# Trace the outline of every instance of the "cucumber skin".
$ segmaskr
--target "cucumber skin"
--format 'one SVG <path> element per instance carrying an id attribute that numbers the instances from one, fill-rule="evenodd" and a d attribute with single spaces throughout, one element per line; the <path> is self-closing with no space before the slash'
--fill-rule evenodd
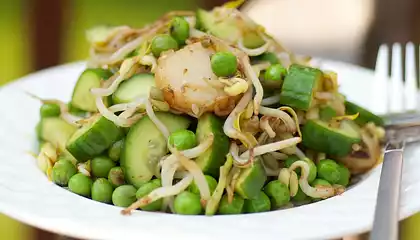
<path id="1" fill-rule="evenodd" d="M 312 103 L 313 98 L 313 94 L 319 86 L 323 73 L 318 69 L 293 64 L 289 69 L 288 73 L 285 78 L 283 84 L 281 91 L 280 98 L 280 103 L 300 110 L 308 110 Z"/>
<path id="2" fill-rule="evenodd" d="M 143 140 L 150 137 L 146 136 L 148 130 L 143 127 L 145 121 L 148 122 L 153 129 L 153 138 L 150 138 L 148 142 L 154 141 L 156 143 L 162 143 L 163 149 L 159 155 L 153 157 L 159 158 L 163 157 L 168 152 L 165 139 L 147 115 L 142 118 L 135 124 L 131 127 L 124 141 L 124 145 L 120 157 L 120 165 L 124 173 L 125 181 L 133 185 L 138 188 L 152 178 L 154 174 L 154 170 L 150 168 L 148 159 L 142 163 L 141 158 L 146 150 L 142 150 L 142 148 L 149 148 L 149 146 L 139 146 L 138 142 L 135 142 L 138 136 L 144 136 Z M 185 117 L 163 112 L 156 112 L 156 116 L 168 127 L 170 132 L 182 129 L 187 129 L 191 120 Z M 143 165 L 140 168 L 137 164 Z M 135 170 L 140 169 L 140 173 Z"/>
<path id="3" fill-rule="evenodd" d="M 358 124 L 362 126 L 369 122 L 371 122 L 375 123 L 375 125 L 379 126 L 383 126 L 384 122 L 382 118 L 374 114 L 362 107 L 358 105 L 348 101 L 346 101 L 345 104 L 346 114 L 352 115 L 358 113 L 359 113 L 359 115 L 354 121 Z"/>
<path id="4" fill-rule="evenodd" d="M 148 156 L 139 156 L 137 160 L 136 158 L 129 153 L 135 150 L 131 148 L 137 148 L 138 155 L 144 154 L 145 150 L 141 150 L 142 148 L 136 139 L 136 137 L 144 134 L 145 130 L 144 126 L 146 121 L 150 121 L 150 129 L 153 124 L 147 115 L 142 118 L 130 128 L 125 139 L 124 143 L 123 148 L 120 154 L 120 165 L 122 169 L 124 174 L 124 178 L 127 183 L 131 184 L 137 188 L 141 187 L 145 183 L 151 180 L 155 172 L 151 169 L 148 158 L 141 168 L 136 166 L 142 160 L 141 157 L 146 157 Z M 153 138 L 155 141 L 155 145 L 154 150 L 157 152 L 162 152 L 162 158 L 167 151 L 166 146 L 163 144 L 156 145 L 156 141 L 157 142 L 161 143 L 165 141 L 164 137 L 155 130 L 157 135 Z M 151 142 L 152 140 L 147 141 Z M 131 147 L 136 146 L 138 147 Z M 158 149 L 156 148 L 161 147 Z"/>
<path id="5" fill-rule="evenodd" d="M 98 85 L 95 87 L 100 87 L 100 80 L 103 79 L 107 79 L 113 75 L 110 71 L 105 69 L 99 68 L 90 68 L 83 71 L 83 72 L 80 76 L 74 88 L 72 96 L 71 105 L 81 110 L 83 110 L 89 112 L 97 112 L 95 101 L 95 96 L 92 95 L 80 97 L 80 94 L 85 94 L 89 94 L 89 92 L 84 92 L 85 91 L 87 90 L 84 89 L 79 89 L 81 85 L 86 83 L 85 82 L 84 77 L 88 77 L 86 75 L 94 74 L 95 76 L 99 78 Z M 105 106 L 109 102 L 110 98 L 108 97 L 104 97 Z M 83 91 L 83 92 L 84 93 L 80 93 L 80 91 Z M 90 100 L 85 100 L 88 99 Z"/>
<path id="6" fill-rule="evenodd" d="M 89 71 L 93 72 L 102 79 L 105 80 L 106 80 L 114 74 L 110 71 L 106 69 L 100 68 L 88 68 L 90 69 L 86 69 L 82 74 Z"/>
<path id="7" fill-rule="evenodd" d="M 242 170 L 242 171 L 235 186 L 235 192 L 245 199 L 252 199 L 258 196 L 265 183 L 267 179 L 264 168 L 261 163 L 261 158 L 256 158 L 252 167 Z M 247 179 L 241 179 L 245 177 Z"/>
<path id="8" fill-rule="evenodd" d="M 207 137 L 209 133 L 202 132 L 203 128 L 208 127 L 209 126 L 201 126 L 207 122 L 204 121 L 209 121 L 211 130 L 211 133 L 213 133 L 214 138 L 212 146 L 208 149 L 196 159 L 197 164 L 198 164 L 205 174 L 211 175 L 216 178 L 219 176 L 219 169 L 224 163 L 226 159 L 226 155 L 229 151 L 229 138 L 225 134 L 223 130 L 223 121 L 218 117 L 210 113 L 205 113 L 207 114 L 202 115 L 198 121 L 196 136 L 197 136 L 198 142 L 204 141 Z"/>
<path id="9" fill-rule="evenodd" d="M 88 112 L 87 112 L 83 110 L 79 109 L 71 104 L 71 102 L 67 104 L 68 109 L 69 113 L 73 114 L 71 115 L 80 116 L 78 117 L 86 118 Z"/>
<path id="10" fill-rule="evenodd" d="M 343 135 L 342 133 L 336 132 L 330 129 L 326 130 L 323 126 L 318 125 L 315 120 L 308 120 L 302 129 L 302 143 L 305 147 L 337 157 L 343 157 L 347 155 L 352 152 L 352 145 L 360 142 L 361 140 L 356 138 L 352 138 L 348 136 Z"/>
<path id="11" fill-rule="evenodd" d="M 100 118 L 87 127 L 90 129 L 86 130 L 83 127 L 73 134 L 79 134 L 78 131 L 85 131 L 82 135 L 78 136 L 77 139 L 70 138 L 67 144 L 67 150 L 80 162 L 84 162 L 100 154 L 105 150 L 109 148 L 112 144 L 120 139 L 122 135 L 122 130 L 111 121 L 101 116 Z"/>

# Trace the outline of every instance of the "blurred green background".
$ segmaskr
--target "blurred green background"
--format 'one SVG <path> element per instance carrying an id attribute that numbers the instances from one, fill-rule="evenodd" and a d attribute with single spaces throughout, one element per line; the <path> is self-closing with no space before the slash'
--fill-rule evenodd
<path id="1" fill-rule="evenodd" d="M 27 26 L 24 22 L 22 3 L 17 4 L 14 0 L 0 0 L 0 28 L 3 32 L 0 37 L 0 83 L 5 83 L 30 71 L 30 57 L 27 55 L 29 46 L 28 45 L 26 30 Z"/>
<path id="2" fill-rule="evenodd" d="M 121 1 L 109 0 L 76 0 L 72 1 L 62 1 L 65 5 L 65 10 L 63 14 L 63 25 L 61 29 L 61 43 L 62 47 L 60 55 L 60 62 L 67 62 L 86 59 L 88 51 L 88 45 L 85 39 L 85 30 L 93 26 L 101 24 L 120 25 L 127 25 L 139 27 L 157 18 L 168 11 L 179 9 L 195 9 L 199 1 L 195 0 L 155 0 L 151 1 L 139 0 L 125 0 Z M 31 20 L 29 15 L 32 11 L 33 7 L 39 1 L 33 0 L 0 0 L 0 28 L 2 32 L 0 39 L 0 83 L 3 84 L 33 71 L 33 62 L 36 56 L 31 56 Z M 46 49 L 42 51 L 50 51 Z"/>
<path id="3" fill-rule="evenodd" d="M 181 9 L 185 10 L 194 9 L 198 6 L 210 6 L 220 4 L 224 0 L 154 0 L 150 1 L 142 0 L 26 0 L 0 0 L 0 84 L 4 84 L 45 66 L 85 59 L 89 50 L 84 35 L 86 29 L 99 24 L 142 26 L 146 23 L 152 21 L 166 12 L 172 10 Z M 34 33 L 41 29 L 43 33 L 49 33 L 50 24 L 37 24 L 38 29 L 34 29 L 33 22 L 34 18 L 40 9 L 45 14 L 51 13 L 48 8 L 49 4 L 58 2 L 64 6 L 59 16 L 62 23 L 58 29 L 60 37 L 58 39 L 60 48 L 58 58 L 51 62 L 46 62 L 43 66 L 37 65 L 38 58 L 42 57 L 43 53 L 48 54 L 56 49 L 50 49 L 48 45 L 40 43 L 43 49 L 34 50 Z M 57 239 L 48 235 L 39 235 L 40 232 L 0 214 L 0 239 L 14 240 L 45 239 Z M 355 49 L 361 49 L 358 44 L 352 49 L 349 42 L 343 50 L 342 55 L 337 55 L 337 49 L 331 48 L 332 44 L 324 44 L 315 47 L 312 38 L 306 38 L 310 40 L 307 44 L 299 42 L 301 50 L 307 51 L 311 47 L 316 49 L 315 53 L 330 58 L 352 62 L 372 67 L 372 61 L 368 64 L 358 61 L 356 56 L 349 60 L 341 56 L 351 56 Z M 418 214 L 402 223 L 402 239 L 420 239 L 420 215 Z M 353 1 L 344 1 L 358 7 L 357 2 L 369 5 L 360 5 L 362 10 L 373 9 L 369 4 L 373 4 L 373 0 Z M 296 40 L 287 36 L 303 36 L 298 34 L 289 33 L 284 28 L 282 38 L 287 42 L 296 44 Z M 375 32 L 378 42 L 395 41 L 399 39 L 383 37 Z M 353 22 L 355 26 L 362 23 L 354 21 L 357 17 L 345 18 L 347 24 Z M 367 12 L 365 25 L 369 25 L 371 12 Z M 373 61 L 376 54 L 376 44 L 370 54 Z M 399 25 L 386 25 L 386 31 L 391 27 L 402 29 Z M 349 6 L 345 6 L 343 11 L 349 12 Z M 322 31 L 322 26 L 316 26 L 317 31 Z M 334 26 L 328 18 L 328 24 L 323 25 Z M 38 9 L 34 6 L 41 3 L 42 7 Z M 384 16 L 389 16 L 389 12 L 384 11 Z M 345 16 L 344 12 L 334 17 Z M 268 20 L 279 26 L 279 22 Z M 314 11 L 311 6 L 311 11 L 318 15 L 318 11 Z M 406 16 L 405 12 L 401 11 L 401 16 Z M 332 34 L 324 34 L 330 36 L 329 40 L 333 38 Z M 48 36 L 43 36 L 43 40 L 48 40 Z M 349 38 L 345 36 L 336 41 Z M 345 32 L 332 29 L 333 32 Z M 354 31 L 361 32 L 360 28 Z M 292 30 L 296 32 L 296 28 L 291 28 Z M 302 5 L 296 5 L 297 9 Z M 303 21 L 304 26 L 308 24 Z M 355 10 L 350 12 L 354 14 Z"/>

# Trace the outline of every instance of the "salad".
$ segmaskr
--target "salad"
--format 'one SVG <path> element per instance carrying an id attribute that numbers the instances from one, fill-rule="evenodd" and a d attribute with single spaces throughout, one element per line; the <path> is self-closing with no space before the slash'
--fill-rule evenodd
<path id="1" fill-rule="evenodd" d="M 128 214 L 133 210 L 155 211 L 191 215 L 235 214 L 261 212 L 286 208 L 323 200 L 343 193 L 359 174 L 366 172 L 379 162 L 381 151 L 381 140 L 384 136 L 383 122 L 380 117 L 349 101 L 340 92 L 336 73 L 319 69 L 311 65 L 309 57 L 299 57 L 288 51 L 259 25 L 236 9 L 238 2 L 231 2 L 210 11 L 200 9 L 195 12 L 183 11 L 170 12 L 155 22 L 140 29 L 123 26 L 114 27 L 102 26 L 89 30 L 86 35 L 91 45 L 88 65 L 78 79 L 69 103 L 51 99 L 43 99 L 40 111 L 41 119 L 37 127 L 40 149 L 37 161 L 39 168 L 56 184 L 86 198 L 124 208 L 122 214 Z"/>

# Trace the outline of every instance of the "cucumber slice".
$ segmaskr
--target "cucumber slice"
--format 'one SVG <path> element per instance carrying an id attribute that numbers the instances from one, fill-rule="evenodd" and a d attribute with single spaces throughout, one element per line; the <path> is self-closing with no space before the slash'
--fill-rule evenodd
<path id="1" fill-rule="evenodd" d="M 280 96 L 280 103 L 300 110 L 308 110 L 312 104 L 313 97 L 313 93 L 319 89 L 322 82 L 323 73 L 318 69 L 294 64 L 289 67 L 288 73 L 284 80 Z"/>
<path id="2" fill-rule="evenodd" d="M 359 128 L 354 122 L 349 120 L 345 120 L 341 121 L 340 128 L 335 128 L 329 127 L 328 124 L 319 120 L 308 120 L 302 130 L 302 143 L 305 147 L 334 156 L 341 157 L 345 156 L 352 152 L 352 148 L 353 144 L 361 143 L 361 138 L 359 132 Z"/>
<path id="3" fill-rule="evenodd" d="M 257 26 L 254 22 L 239 20 L 235 18 L 229 19 L 225 19 L 222 21 L 218 20 L 217 17 L 218 13 L 214 11 L 207 11 L 202 9 L 198 9 L 196 13 L 196 28 L 202 30 L 222 39 L 226 40 L 230 42 L 235 43 L 241 38 L 243 39 L 243 43 L 245 47 L 250 48 L 257 48 L 261 46 L 265 43 L 264 39 L 256 32 Z"/>
<path id="4" fill-rule="evenodd" d="M 362 107 L 358 105 L 348 101 L 345 102 L 346 114 L 352 115 L 358 113 L 359 113 L 359 115 L 355 120 L 356 123 L 360 125 L 364 125 L 369 122 L 371 122 L 375 123 L 375 125 L 379 126 L 383 126 L 384 122 L 382 118 L 376 115 Z"/>
<path id="5" fill-rule="evenodd" d="M 102 79 L 108 79 L 113 74 L 109 71 L 101 68 L 95 69 L 86 69 L 80 76 L 74 88 L 71 103 L 71 105 L 79 109 L 90 112 L 97 112 L 96 104 L 95 101 L 95 97 L 91 94 L 90 89 L 95 88 L 100 88 Z M 107 105 L 107 97 L 104 98 L 105 105 Z"/>
<path id="6" fill-rule="evenodd" d="M 114 94 L 112 95 L 112 99 L 114 104 L 133 102 L 137 97 L 143 97 L 141 96 L 147 97 L 149 96 L 150 88 L 155 86 L 155 80 L 153 74 L 141 73 L 133 76 L 129 79 L 125 80 L 118 88 Z"/>
<path id="7" fill-rule="evenodd" d="M 109 120 L 102 116 L 99 116 L 93 120 L 76 131 L 67 142 L 67 150 L 80 162 L 84 162 L 100 154 L 114 143 L 120 139 L 123 134 L 121 129 Z"/>
<path id="8" fill-rule="evenodd" d="M 208 29 L 209 25 L 208 23 L 213 22 L 214 22 L 214 19 L 208 11 L 199 8 L 196 12 L 196 21 L 195 28 L 204 31 Z"/>
<path id="9" fill-rule="evenodd" d="M 137 187 L 137 188 L 151 179 L 156 171 L 156 167 L 160 159 L 168 153 L 167 144 L 165 138 L 150 119 L 147 116 L 140 119 L 136 124 L 131 127 L 127 136 L 121 153 L 120 164 L 125 175 L 125 180 L 129 183 Z M 170 132 L 182 129 L 187 129 L 190 123 L 188 118 L 178 115 L 167 113 L 159 112 L 155 114 L 163 124 L 168 127 Z"/>
<path id="10" fill-rule="evenodd" d="M 219 173 L 219 169 L 224 163 L 226 159 L 226 155 L 229 150 L 229 138 L 224 134 L 223 127 L 223 120 L 216 116 L 210 113 L 206 113 L 199 118 L 197 126 L 196 135 L 199 143 L 205 141 L 210 134 L 213 134 L 214 138 L 212 146 L 208 149 L 196 159 L 197 164 L 198 164 L 205 174 L 211 175 L 214 177 L 218 177 Z"/>
<path id="11" fill-rule="evenodd" d="M 68 123 L 62 119 L 58 117 L 51 117 L 49 118 L 43 118 L 40 123 L 40 136 L 43 140 L 52 144 L 60 150 L 60 151 L 65 152 L 66 148 L 66 143 L 68 140 L 77 129 L 78 128 Z"/>
<path id="12" fill-rule="evenodd" d="M 86 36 L 87 40 L 91 43 L 98 44 L 104 44 L 109 37 L 110 36 L 114 33 L 115 33 L 116 27 L 109 26 L 105 25 L 100 25 L 102 26 L 97 26 L 91 29 L 88 29 L 86 32 Z"/>
<path id="13" fill-rule="evenodd" d="M 241 196 L 246 199 L 252 199 L 258 196 L 267 178 L 265 171 L 261 163 L 261 158 L 257 158 L 252 166 L 243 170 L 240 174 L 238 179 L 235 185 L 235 192 Z"/>

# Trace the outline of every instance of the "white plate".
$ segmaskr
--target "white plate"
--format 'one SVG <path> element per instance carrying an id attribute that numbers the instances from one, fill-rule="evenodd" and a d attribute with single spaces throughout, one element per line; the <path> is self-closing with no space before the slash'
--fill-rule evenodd
<path id="1" fill-rule="evenodd" d="M 84 67 L 84 63 L 75 63 L 52 68 L 30 75 L 1 89 L 0 94 L 0 107 L 2 114 L 0 121 L 0 133 L 2 137 L 0 141 L 0 212 L 26 223 L 49 231 L 86 239 L 181 239 L 185 240 L 210 239 L 296 239 L 327 239 L 365 231 L 371 227 L 379 177 L 379 169 L 375 169 L 360 183 L 340 196 L 335 197 L 316 203 L 291 209 L 264 213 L 230 216 L 185 216 L 157 213 L 137 212 L 130 216 L 122 216 L 120 212 L 121 208 L 103 204 L 78 196 L 51 183 L 36 167 L 35 159 L 28 153 L 36 148 L 35 126 L 39 119 L 39 102 L 26 95 L 25 91 L 33 93 L 43 98 L 54 98 L 69 100 L 75 82 Z M 371 71 L 354 66 L 335 62 L 324 62 L 323 67 L 338 72 L 342 91 L 350 99 L 371 109 L 375 108 L 369 101 L 373 90 L 370 84 L 374 76 Z M 402 186 L 401 212 L 400 217 L 405 218 L 420 210 L 420 176 L 418 172 L 420 168 L 420 148 L 411 146 L 407 148 Z"/>

